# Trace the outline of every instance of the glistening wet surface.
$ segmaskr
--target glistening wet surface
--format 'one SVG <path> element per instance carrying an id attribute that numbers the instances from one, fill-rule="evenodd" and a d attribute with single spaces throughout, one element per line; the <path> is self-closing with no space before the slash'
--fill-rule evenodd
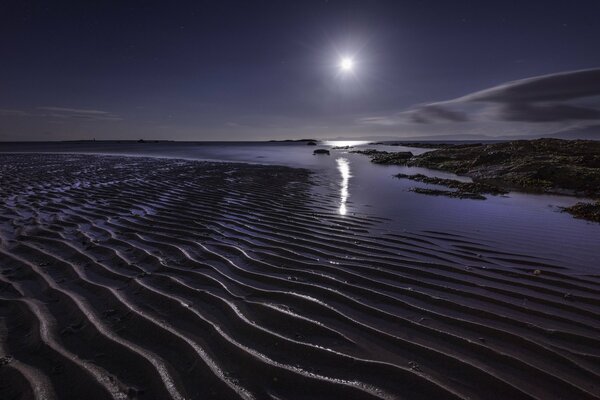
<path id="1" fill-rule="evenodd" d="M 330 191 L 315 193 L 314 186 L 324 177 L 306 170 L 272 166 L 199 162 L 182 160 L 81 155 L 0 155 L 0 269 L 1 352 L 0 389 L 1 397 L 86 398 L 254 398 L 259 399 L 354 398 L 463 399 L 599 398 L 600 277 L 595 272 L 587 274 L 530 254 L 498 250 L 491 242 L 441 230 L 410 232 L 384 230 L 379 217 L 353 213 L 340 214 L 345 166 L 336 171 L 341 179 Z M 357 176 L 350 165 L 348 187 Z"/>
<path id="2" fill-rule="evenodd" d="M 311 188 L 316 195 L 331 195 L 332 207 L 340 209 L 345 178 L 340 172 L 338 160 L 345 159 L 344 174 L 348 175 L 344 210 L 347 216 L 366 215 L 386 218 L 389 231 L 439 231 L 461 235 L 479 240 L 506 251 L 517 251 L 538 256 L 578 271 L 598 272 L 597 261 L 599 257 L 600 225 L 576 219 L 560 211 L 560 206 L 570 206 L 579 200 L 572 197 L 527 194 L 513 192 L 506 196 L 491 196 L 485 201 L 426 196 L 408 191 L 421 183 L 393 178 L 396 173 L 421 173 L 455 179 L 469 179 L 438 171 L 397 166 L 384 166 L 372 164 L 366 156 L 352 153 L 347 150 L 332 150 L 333 146 L 353 146 L 357 149 L 373 148 L 386 151 L 411 151 L 416 155 L 429 150 L 397 146 L 368 145 L 363 141 L 332 141 L 316 146 L 308 146 L 304 143 L 258 142 L 176 142 L 145 143 L 125 142 L 80 142 L 0 143 L 0 152 L 59 152 L 116 154 L 191 159 L 213 159 L 308 168 L 315 172 L 315 185 Z M 315 148 L 331 149 L 331 156 L 312 155 Z"/>

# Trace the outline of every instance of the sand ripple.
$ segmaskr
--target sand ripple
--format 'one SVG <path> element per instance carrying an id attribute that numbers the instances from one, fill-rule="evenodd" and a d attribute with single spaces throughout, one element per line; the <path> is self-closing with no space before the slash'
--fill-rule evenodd
<path id="1" fill-rule="evenodd" d="M 501 252 L 475 240 L 442 232 L 380 233 L 377 218 L 336 215 L 336 202 L 328 197 L 310 197 L 313 180 L 308 171 L 280 167 L 139 158 L 66 155 L 0 154 L 0 398 L 295 399 L 371 398 L 388 399 L 600 399 L 600 276 L 576 275 L 562 265 L 524 255 Z"/>

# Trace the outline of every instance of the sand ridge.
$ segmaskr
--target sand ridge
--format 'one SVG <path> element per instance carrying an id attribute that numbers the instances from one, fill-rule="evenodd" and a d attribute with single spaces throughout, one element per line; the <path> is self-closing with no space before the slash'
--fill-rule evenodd
<path id="1" fill-rule="evenodd" d="M 309 171 L 282 167 L 113 156 L 30 154 L 0 154 L 0 392 L 1 398 L 253 398 L 260 399 L 351 398 L 448 399 L 452 398 L 577 399 L 600 398 L 600 277 L 571 274 L 568 268 L 522 254 L 503 253 L 473 239 L 441 232 L 383 233 L 377 231 L 378 218 L 337 215 L 330 196 L 311 196 L 310 186 L 315 183 Z"/>

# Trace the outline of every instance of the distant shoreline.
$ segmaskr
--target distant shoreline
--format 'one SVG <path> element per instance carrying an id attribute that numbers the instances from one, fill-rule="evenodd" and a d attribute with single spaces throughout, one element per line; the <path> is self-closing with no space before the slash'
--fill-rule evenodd
<path id="1" fill-rule="evenodd" d="M 330 139 L 326 138 L 318 139 L 276 139 L 254 140 L 185 140 L 163 139 L 83 139 L 61 140 L 0 140 L 0 144 L 5 143 L 134 143 L 142 141 L 144 143 L 298 143 L 313 142 L 322 143 L 326 142 L 365 141 L 372 145 L 400 146 L 429 148 L 436 144 L 474 144 L 478 143 L 487 144 L 501 143 L 519 140 L 530 140 L 549 139 L 547 138 L 519 138 L 481 139 L 419 139 L 415 138 L 407 139 L 400 139 L 378 140 L 366 138 L 350 138 L 344 139 L 340 138 Z M 600 142 L 600 137 L 597 139 L 558 139 L 561 140 L 580 140 Z"/>

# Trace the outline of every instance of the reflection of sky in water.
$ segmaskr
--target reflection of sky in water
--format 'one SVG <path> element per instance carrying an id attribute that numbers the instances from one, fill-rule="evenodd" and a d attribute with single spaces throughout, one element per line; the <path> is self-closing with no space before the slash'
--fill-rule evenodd
<path id="1" fill-rule="evenodd" d="M 337 167 L 342 179 L 340 183 L 340 200 L 339 215 L 346 215 L 347 211 L 346 204 L 349 192 L 348 191 L 348 183 L 350 176 L 350 166 L 348 160 L 344 158 L 336 158 Z"/>
<path id="2" fill-rule="evenodd" d="M 567 206 L 581 200 L 566 196 L 534 195 L 514 192 L 506 196 L 489 196 L 486 201 L 454 199 L 416 194 L 410 191 L 412 187 L 425 185 L 405 179 L 395 179 L 394 175 L 400 173 L 412 174 L 419 173 L 457 180 L 453 174 L 413 167 L 376 165 L 370 162 L 369 157 L 344 150 L 332 150 L 329 146 L 351 146 L 389 151 L 408 151 L 419 154 L 428 150 L 400 146 L 360 145 L 353 141 L 335 141 L 319 143 L 317 147 L 331 150 L 331 157 L 313 155 L 314 147 L 301 142 L 250 142 L 246 143 L 224 142 L 201 142 L 121 143 L 120 142 L 65 142 L 13 143 L 0 142 L 0 152 L 62 152 L 137 155 L 194 159 L 212 159 L 275 164 L 309 168 L 323 184 L 315 186 L 315 190 L 329 189 L 328 182 L 335 185 L 335 200 L 330 203 L 338 215 L 347 214 L 350 209 L 346 201 L 352 189 L 352 213 L 389 218 L 390 229 L 413 231 L 433 230 L 475 237 L 480 241 L 486 241 L 499 250 L 541 255 L 561 265 L 593 267 L 597 273 L 598 243 L 600 236 L 600 225 L 572 218 L 569 214 L 559 212 L 558 206 Z M 469 181 L 464 176 L 458 179 Z M 348 186 L 352 177 L 352 188 Z"/>

